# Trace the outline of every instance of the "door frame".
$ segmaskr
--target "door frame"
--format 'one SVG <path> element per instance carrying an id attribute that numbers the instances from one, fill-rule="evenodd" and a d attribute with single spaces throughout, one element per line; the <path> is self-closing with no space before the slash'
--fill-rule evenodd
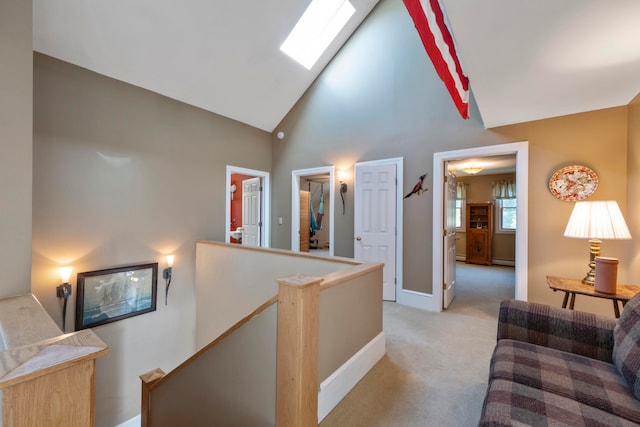
<path id="1" fill-rule="evenodd" d="M 369 161 L 358 162 L 354 164 L 354 192 L 356 191 L 355 174 L 355 170 L 358 165 L 367 165 L 371 166 L 387 164 L 396 164 L 396 179 L 397 183 L 396 188 L 396 236 L 395 240 L 396 248 L 395 264 L 396 272 L 395 276 L 396 280 L 395 289 L 396 287 L 396 303 L 407 305 L 412 305 L 413 296 L 416 292 L 403 289 L 403 188 L 404 190 L 403 181 L 403 156 L 397 158 L 393 158 Z M 354 231 L 355 229 L 355 216 L 354 218 Z"/>
<path id="2" fill-rule="evenodd" d="M 270 247 L 270 215 L 271 211 L 270 206 L 270 176 L 269 172 L 228 165 L 227 164 L 226 169 L 225 204 L 225 242 L 230 244 L 231 204 L 231 195 L 230 191 L 232 174 L 241 174 L 262 178 L 261 211 L 261 247 Z"/>
<path id="3" fill-rule="evenodd" d="M 516 154 L 516 186 L 517 216 L 518 222 L 516 234 L 515 293 L 515 299 L 526 301 L 528 296 L 528 175 L 528 141 L 519 142 L 434 153 L 433 162 L 433 227 L 432 231 L 433 239 L 432 259 L 433 257 L 432 297 L 429 302 L 429 306 L 425 308 L 431 311 L 442 311 L 442 294 L 444 247 L 443 240 L 435 236 L 441 236 L 444 225 L 444 198 L 443 191 L 445 162 L 470 157 L 477 157 Z"/>
<path id="4" fill-rule="evenodd" d="M 329 185 L 330 191 L 329 198 L 329 221 L 330 225 L 329 236 L 329 255 L 334 256 L 334 236 L 335 224 L 334 220 L 335 192 L 335 183 L 334 179 L 335 173 L 335 165 L 303 169 L 296 170 L 292 170 L 292 183 L 291 204 L 292 208 L 291 215 L 291 250 L 298 253 L 300 249 L 299 233 L 300 229 L 300 223 L 299 219 L 300 213 L 300 202 L 299 198 L 300 184 L 300 178 L 307 176 L 322 174 L 329 174 Z"/>

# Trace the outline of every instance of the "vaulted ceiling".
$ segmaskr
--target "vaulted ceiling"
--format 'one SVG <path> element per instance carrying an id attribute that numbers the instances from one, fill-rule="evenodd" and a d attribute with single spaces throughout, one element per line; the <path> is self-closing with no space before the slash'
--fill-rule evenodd
<path id="1" fill-rule="evenodd" d="M 186 0 L 178 2 L 166 0 L 103 1 L 91 0 L 34 0 L 34 50 L 88 69 L 271 132 L 293 106 L 351 34 L 372 10 L 378 0 L 350 0 L 357 10 L 344 30 L 311 70 L 305 69 L 280 51 L 280 46 L 307 6 L 309 1 L 291 0 L 258 1 Z M 628 104 L 640 90 L 640 2 L 636 0 L 549 0 L 527 1 L 499 0 L 442 0 L 446 10 L 484 125 L 490 127 Z"/>

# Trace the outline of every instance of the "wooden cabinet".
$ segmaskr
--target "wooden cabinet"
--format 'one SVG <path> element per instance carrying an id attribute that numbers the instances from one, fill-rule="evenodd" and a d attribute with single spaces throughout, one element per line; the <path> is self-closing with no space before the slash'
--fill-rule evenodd
<path id="1" fill-rule="evenodd" d="M 467 203 L 466 208 L 466 263 L 470 263 L 492 265 L 492 211 L 492 203 Z"/>

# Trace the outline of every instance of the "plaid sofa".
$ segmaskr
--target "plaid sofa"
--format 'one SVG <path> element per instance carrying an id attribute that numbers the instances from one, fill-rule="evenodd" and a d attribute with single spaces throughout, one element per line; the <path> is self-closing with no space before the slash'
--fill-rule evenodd
<path id="1" fill-rule="evenodd" d="M 491 360 L 489 382 L 479 426 L 640 426 L 640 294 L 628 302 L 619 320 L 593 314 L 551 307 L 547 305 L 511 300 L 501 302 L 498 329 L 498 341 Z"/>

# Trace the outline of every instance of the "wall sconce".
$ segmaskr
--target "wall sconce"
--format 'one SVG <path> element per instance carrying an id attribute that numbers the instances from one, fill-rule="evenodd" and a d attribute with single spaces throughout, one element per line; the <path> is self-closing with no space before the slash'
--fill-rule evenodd
<path id="1" fill-rule="evenodd" d="M 69 282 L 72 270 L 72 267 L 68 266 L 66 267 L 62 267 L 59 269 L 59 273 L 62 283 L 56 287 L 56 296 L 59 298 L 64 298 L 63 307 L 62 320 L 63 332 L 66 332 L 66 315 L 67 301 L 72 292 L 72 288 Z"/>
<path id="2" fill-rule="evenodd" d="M 163 278 L 164 278 L 166 282 L 165 293 L 165 305 L 167 305 L 169 287 L 170 287 L 172 276 L 172 270 L 174 259 L 174 255 L 167 255 L 166 258 L 167 266 L 168 267 L 163 270 Z"/>
<path id="3" fill-rule="evenodd" d="M 234 200 L 234 193 L 235 193 L 237 188 L 235 184 L 232 184 L 230 187 L 230 199 L 233 200 Z"/>
<path id="4" fill-rule="evenodd" d="M 342 200 L 343 210 L 343 216 L 345 213 L 345 203 L 344 194 L 346 194 L 348 189 L 347 185 L 344 181 L 346 177 L 346 172 L 339 169 L 338 174 L 338 179 L 340 183 L 340 195 Z"/>

